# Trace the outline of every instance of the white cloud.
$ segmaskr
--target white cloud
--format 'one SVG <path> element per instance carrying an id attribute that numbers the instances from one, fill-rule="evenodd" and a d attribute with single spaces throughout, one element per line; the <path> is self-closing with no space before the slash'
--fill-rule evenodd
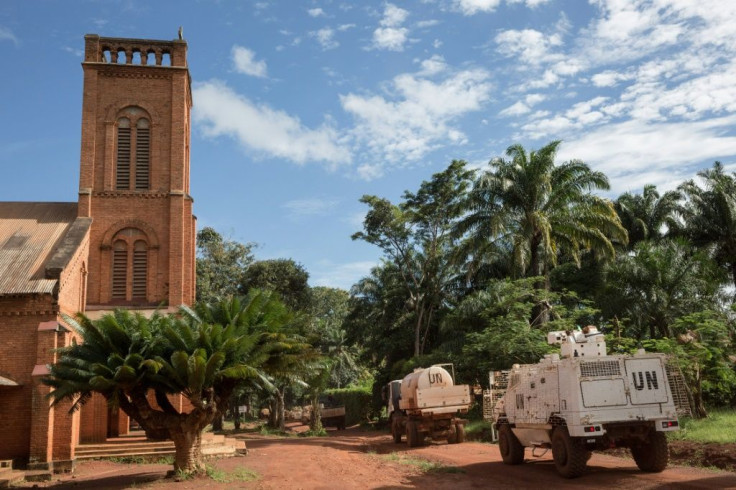
<path id="1" fill-rule="evenodd" d="M 499 116 L 516 116 L 525 114 L 531 111 L 530 107 L 521 101 L 517 101 L 516 103 L 499 112 Z"/>
<path id="2" fill-rule="evenodd" d="M 351 133 L 355 141 L 363 145 L 382 162 L 381 166 L 402 166 L 418 160 L 430 151 L 445 143 L 462 144 L 466 138 L 456 125 L 456 121 L 467 113 L 480 110 L 489 98 L 491 89 L 490 76 L 487 71 L 476 69 L 448 73 L 444 78 L 438 81 L 428 79 L 423 72 L 397 75 L 386 87 L 387 96 L 349 94 L 339 96 L 343 109 L 355 117 L 355 126 Z M 361 177 L 368 179 L 379 177 L 384 170 L 372 164 L 358 169 Z"/>
<path id="3" fill-rule="evenodd" d="M 432 27 L 439 24 L 439 20 L 433 19 L 429 20 L 426 20 L 417 22 L 416 25 L 419 29 Z"/>
<path id="4" fill-rule="evenodd" d="M 12 42 L 16 45 L 20 44 L 18 39 L 13 33 L 10 29 L 0 26 L 0 41 L 4 40 L 8 40 Z"/>
<path id="5" fill-rule="evenodd" d="M 559 53 L 555 53 L 553 49 L 563 45 L 561 35 L 556 33 L 548 35 L 533 29 L 524 29 L 522 30 L 509 30 L 503 31 L 497 34 L 494 39 L 498 46 L 497 51 L 507 57 L 512 57 L 517 58 L 523 63 L 529 65 L 540 65 L 561 60 L 564 57 Z"/>
<path id="6" fill-rule="evenodd" d="M 373 47 L 377 49 L 393 51 L 403 51 L 406 42 L 408 38 L 408 29 L 404 28 L 388 28 L 378 27 L 373 34 Z"/>
<path id="7" fill-rule="evenodd" d="M 339 46 L 339 42 L 337 42 L 334 38 L 335 31 L 329 27 L 325 27 L 317 31 L 310 32 L 311 36 L 317 39 L 318 43 L 322 46 L 323 50 L 333 49 Z"/>
<path id="8" fill-rule="evenodd" d="M 373 34 L 372 45 L 373 49 L 396 51 L 403 51 L 404 46 L 408 39 L 408 29 L 401 26 L 409 15 L 408 11 L 389 3 L 386 5 L 383 16 L 380 22 L 380 26 L 376 28 Z"/>
<path id="9" fill-rule="evenodd" d="M 300 164 L 312 161 L 328 163 L 331 168 L 351 162 L 351 153 L 340 143 L 337 131 L 326 123 L 315 129 L 304 127 L 298 118 L 264 104 L 257 104 L 245 97 L 236 93 L 221 81 L 211 80 L 194 85 L 193 96 L 195 103 L 193 117 L 199 128 L 205 136 L 212 138 L 226 136 L 234 139 L 244 147 L 269 156 L 287 159 Z"/>
<path id="10" fill-rule="evenodd" d="M 82 58 L 84 55 L 84 51 L 80 49 L 67 46 L 66 46 L 62 48 L 62 49 L 67 52 L 72 54 L 75 56 Z"/>
<path id="11" fill-rule="evenodd" d="M 526 95 L 524 102 L 519 101 L 499 112 L 499 115 L 503 117 L 509 117 L 522 115 L 531 112 L 531 107 L 547 99 L 547 96 L 543 94 L 534 93 Z"/>
<path id="12" fill-rule="evenodd" d="M 308 15 L 312 17 L 317 17 L 324 16 L 326 15 L 323 9 L 321 8 L 313 8 L 307 10 Z"/>
<path id="13" fill-rule="evenodd" d="M 616 86 L 620 81 L 629 80 L 632 78 L 628 75 L 611 70 L 607 70 L 593 75 L 591 78 L 592 83 L 597 87 L 609 87 Z"/>
<path id="14" fill-rule="evenodd" d="M 267 67 L 266 62 L 262 60 L 256 61 L 254 52 L 247 48 L 235 45 L 232 49 L 231 52 L 235 70 L 240 73 L 257 77 L 267 77 Z"/>
<path id="15" fill-rule="evenodd" d="M 316 268 L 313 268 L 310 282 L 312 286 L 317 286 L 334 287 L 348 290 L 361 279 L 369 275 L 371 269 L 378 265 L 379 261 L 359 261 L 340 264 L 334 262 L 330 260 L 322 260 Z"/>
<path id="16" fill-rule="evenodd" d="M 560 149 L 559 157 L 561 161 L 573 158 L 581 158 L 597 170 L 603 171 L 611 180 L 613 193 L 617 194 L 626 190 L 637 189 L 648 183 L 663 186 L 670 182 L 679 182 L 692 176 L 695 166 L 733 155 L 736 147 L 736 136 L 729 135 L 736 122 L 736 115 L 726 117 L 696 122 L 682 122 L 650 123 L 634 120 L 602 126 L 579 137 L 568 138 Z"/>
<path id="17" fill-rule="evenodd" d="M 404 23 L 409 14 L 410 13 L 406 10 L 389 3 L 386 6 L 384 12 L 383 17 L 380 22 L 380 25 L 386 27 L 397 27 Z"/>
<path id="18" fill-rule="evenodd" d="M 543 4 L 547 3 L 551 0 L 507 0 L 505 1 L 509 4 L 515 4 L 522 3 L 526 5 L 527 7 L 532 8 L 536 7 Z"/>
<path id="19" fill-rule="evenodd" d="M 349 24 L 342 24 L 337 27 L 337 30 L 342 32 L 350 29 L 356 27 L 356 24 L 352 23 L 347 23 Z"/>
<path id="20" fill-rule="evenodd" d="M 286 209 L 292 217 L 311 216 L 327 215 L 334 211 L 340 202 L 337 200 L 314 198 L 309 198 L 307 199 L 300 199 L 288 201 L 283 204 L 282 208 Z"/>
<path id="21" fill-rule="evenodd" d="M 460 10 L 465 15 L 473 15 L 479 12 L 493 12 L 501 2 L 501 0 L 455 0 L 454 3 L 456 8 Z"/>
<path id="22" fill-rule="evenodd" d="M 444 71 L 447 69 L 447 65 L 443 56 L 437 55 L 433 55 L 431 58 L 421 61 L 422 70 L 418 73 L 425 76 L 430 76 L 435 75 Z"/>

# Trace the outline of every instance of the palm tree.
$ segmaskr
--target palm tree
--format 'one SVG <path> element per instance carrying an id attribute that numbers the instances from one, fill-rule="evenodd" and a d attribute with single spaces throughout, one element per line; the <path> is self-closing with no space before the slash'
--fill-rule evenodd
<path id="1" fill-rule="evenodd" d="M 578 265 L 582 251 L 592 250 L 601 258 L 612 259 L 615 255 L 612 239 L 626 243 L 627 235 L 610 201 L 592 194 L 592 190 L 605 190 L 609 188 L 608 180 L 603 173 L 592 171 L 583 161 L 573 160 L 557 166 L 554 161 L 560 141 L 554 141 L 536 151 L 527 152 L 520 144 L 510 146 L 506 152 L 509 160 L 499 158 L 490 162 L 491 168 L 479 177 L 465 205 L 467 215 L 457 224 L 456 233 L 481 252 L 490 248 L 508 251 L 517 274 L 526 277 L 543 276 L 545 289 L 549 289 L 549 273 L 562 253 L 568 254 Z"/>
<path id="2" fill-rule="evenodd" d="M 685 233 L 691 240 L 694 245 L 708 249 L 714 258 L 731 276 L 734 286 L 736 286 L 736 174 L 726 174 L 721 163 L 716 161 L 712 168 L 701 171 L 698 175 L 702 182 L 702 186 L 694 180 L 687 181 L 680 186 L 682 190 L 688 198 L 688 203 L 683 209 L 686 225 Z"/>
<path id="3" fill-rule="evenodd" d="M 645 185 L 642 194 L 634 194 L 627 192 L 621 195 L 614 204 L 617 213 L 628 234 L 629 241 L 628 243 L 629 249 L 633 249 L 636 244 L 643 240 L 652 239 L 657 241 L 663 238 L 666 232 L 675 234 L 682 226 L 677 216 L 683 194 L 678 191 L 669 191 L 660 196 L 655 185 Z"/>
<path id="4" fill-rule="evenodd" d="M 188 472 L 201 472 L 204 468 L 200 447 L 202 430 L 226 409 L 229 398 L 236 387 L 251 380 L 266 381 L 267 366 L 287 348 L 278 331 L 290 319 L 283 305 L 261 293 L 254 293 L 241 304 L 236 300 L 220 303 L 223 315 L 199 317 L 194 310 L 183 309 L 180 316 L 155 314 L 151 319 L 123 310 L 118 310 L 94 321 L 80 314 L 76 319 L 66 319 L 81 341 L 59 350 L 59 360 L 50 367 L 50 375 L 43 381 L 54 388 L 50 394 L 54 404 L 66 399 L 72 402 L 72 410 L 79 409 L 95 392 L 101 393 L 112 407 L 118 407 L 141 425 L 148 434 L 157 438 L 168 437 L 174 441 L 176 452 L 173 469 Z M 189 399 L 193 408 L 188 412 L 180 412 L 167 400 L 169 394 L 181 394 Z M 148 396 L 152 392 L 159 407 L 151 404 Z"/>

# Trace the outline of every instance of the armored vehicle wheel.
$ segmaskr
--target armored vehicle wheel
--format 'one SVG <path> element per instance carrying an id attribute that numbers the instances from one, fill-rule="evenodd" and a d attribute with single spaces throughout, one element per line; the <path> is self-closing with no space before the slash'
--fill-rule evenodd
<path id="1" fill-rule="evenodd" d="M 637 465 L 642 471 L 649 472 L 660 472 L 664 470 L 668 463 L 668 446 L 665 433 L 661 432 L 652 431 L 647 441 L 638 445 L 631 447 L 631 453 Z"/>
<path id="2" fill-rule="evenodd" d="M 461 443 L 464 442 L 466 437 L 465 428 L 463 424 L 458 423 L 456 426 L 457 439 L 457 443 Z"/>
<path id="3" fill-rule="evenodd" d="M 415 422 L 410 420 L 406 422 L 406 435 L 408 447 L 416 447 L 420 445 L 421 441 L 417 426 Z"/>
<path id="4" fill-rule="evenodd" d="M 402 433 L 401 427 L 399 422 L 396 418 L 392 417 L 391 420 L 391 430 L 394 442 L 397 443 L 401 443 Z"/>
<path id="5" fill-rule="evenodd" d="M 499 427 L 498 437 L 499 439 L 499 449 L 504 463 L 510 465 L 517 465 L 523 463 L 524 457 L 524 448 L 518 439 L 513 433 L 508 424 L 504 424 Z"/>
<path id="6" fill-rule="evenodd" d="M 576 478 L 583 474 L 586 468 L 589 452 L 582 443 L 578 440 L 571 438 L 566 427 L 560 426 L 553 431 L 552 438 L 552 449 L 555 466 L 559 474 L 566 478 Z"/>

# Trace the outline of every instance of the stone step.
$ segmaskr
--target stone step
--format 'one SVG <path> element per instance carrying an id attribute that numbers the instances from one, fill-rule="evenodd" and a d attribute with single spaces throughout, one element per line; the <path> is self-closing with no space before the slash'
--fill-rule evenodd
<path id="1" fill-rule="evenodd" d="M 164 441 L 162 442 L 150 442 L 122 443 L 118 442 L 106 444 L 87 444 L 78 446 L 76 450 L 76 458 L 81 459 L 118 458 L 123 457 L 146 456 L 161 456 L 175 453 L 175 448 L 172 441 Z M 229 455 L 246 452 L 246 445 L 244 440 L 228 438 L 223 435 L 210 435 L 204 434 L 201 449 L 203 455 Z"/>
<path id="2" fill-rule="evenodd" d="M 175 446 L 172 441 L 165 441 L 161 442 L 139 443 L 127 443 L 123 444 L 119 443 L 111 444 L 100 444 L 88 445 L 86 444 L 77 446 L 76 451 L 78 453 L 82 453 L 120 449 L 125 449 L 133 451 L 138 450 L 145 450 L 153 448 L 171 448 Z"/>
<path id="3" fill-rule="evenodd" d="M 100 453 L 80 455 L 76 455 L 78 460 L 91 459 L 123 458 L 126 457 L 153 457 L 171 455 L 175 454 L 173 447 L 169 450 L 154 451 L 152 452 L 143 451 L 127 452 L 113 454 L 105 453 Z"/>
<path id="4" fill-rule="evenodd" d="M 4 467 L 3 470 L 0 474 L 0 488 L 10 488 L 14 484 L 23 480 L 24 480 L 25 476 L 24 472 L 20 471 L 12 470 L 7 470 L 6 471 Z"/>

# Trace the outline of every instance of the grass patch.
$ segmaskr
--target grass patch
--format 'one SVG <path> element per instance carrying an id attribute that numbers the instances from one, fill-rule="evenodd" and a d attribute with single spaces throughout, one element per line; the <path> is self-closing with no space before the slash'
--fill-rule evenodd
<path id="1" fill-rule="evenodd" d="M 211 466 L 207 466 L 206 471 L 208 477 L 214 481 L 220 483 L 248 482 L 258 479 L 259 475 L 255 472 L 246 468 L 242 467 L 235 469 L 234 471 L 228 472 L 215 468 Z"/>
<path id="2" fill-rule="evenodd" d="M 491 438 L 492 422 L 480 419 L 481 420 L 470 420 L 465 426 L 466 439 L 477 441 L 491 442 Z"/>
<path id="3" fill-rule="evenodd" d="M 685 417 L 680 419 L 680 430 L 675 432 L 669 432 L 668 437 L 672 440 L 678 440 L 705 443 L 733 443 L 736 439 L 736 411 L 729 409 L 716 409 L 709 412 L 709 418 L 701 419 L 694 419 Z"/>
<path id="4" fill-rule="evenodd" d="M 126 456 L 118 457 L 98 458 L 101 460 L 109 461 L 114 463 L 127 464 L 162 464 L 173 465 L 174 461 L 174 455 L 163 455 L 159 456 L 153 455 L 148 455 L 146 456 Z"/>
<path id="5" fill-rule="evenodd" d="M 323 428 L 319 430 L 311 430 L 311 429 L 304 432 L 299 433 L 298 436 L 301 437 L 324 437 L 328 435 L 326 430 Z"/>
<path id="6" fill-rule="evenodd" d="M 449 466 L 441 463 L 429 461 L 424 459 L 407 457 L 396 453 L 392 453 L 381 457 L 384 460 L 417 467 L 421 471 L 425 473 L 465 473 L 464 470 L 455 466 Z"/>
<path id="7" fill-rule="evenodd" d="M 270 428 L 265 424 L 260 427 L 258 432 L 262 435 L 274 436 L 285 437 L 291 437 L 295 436 L 295 434 L 288 432 Z"/>

